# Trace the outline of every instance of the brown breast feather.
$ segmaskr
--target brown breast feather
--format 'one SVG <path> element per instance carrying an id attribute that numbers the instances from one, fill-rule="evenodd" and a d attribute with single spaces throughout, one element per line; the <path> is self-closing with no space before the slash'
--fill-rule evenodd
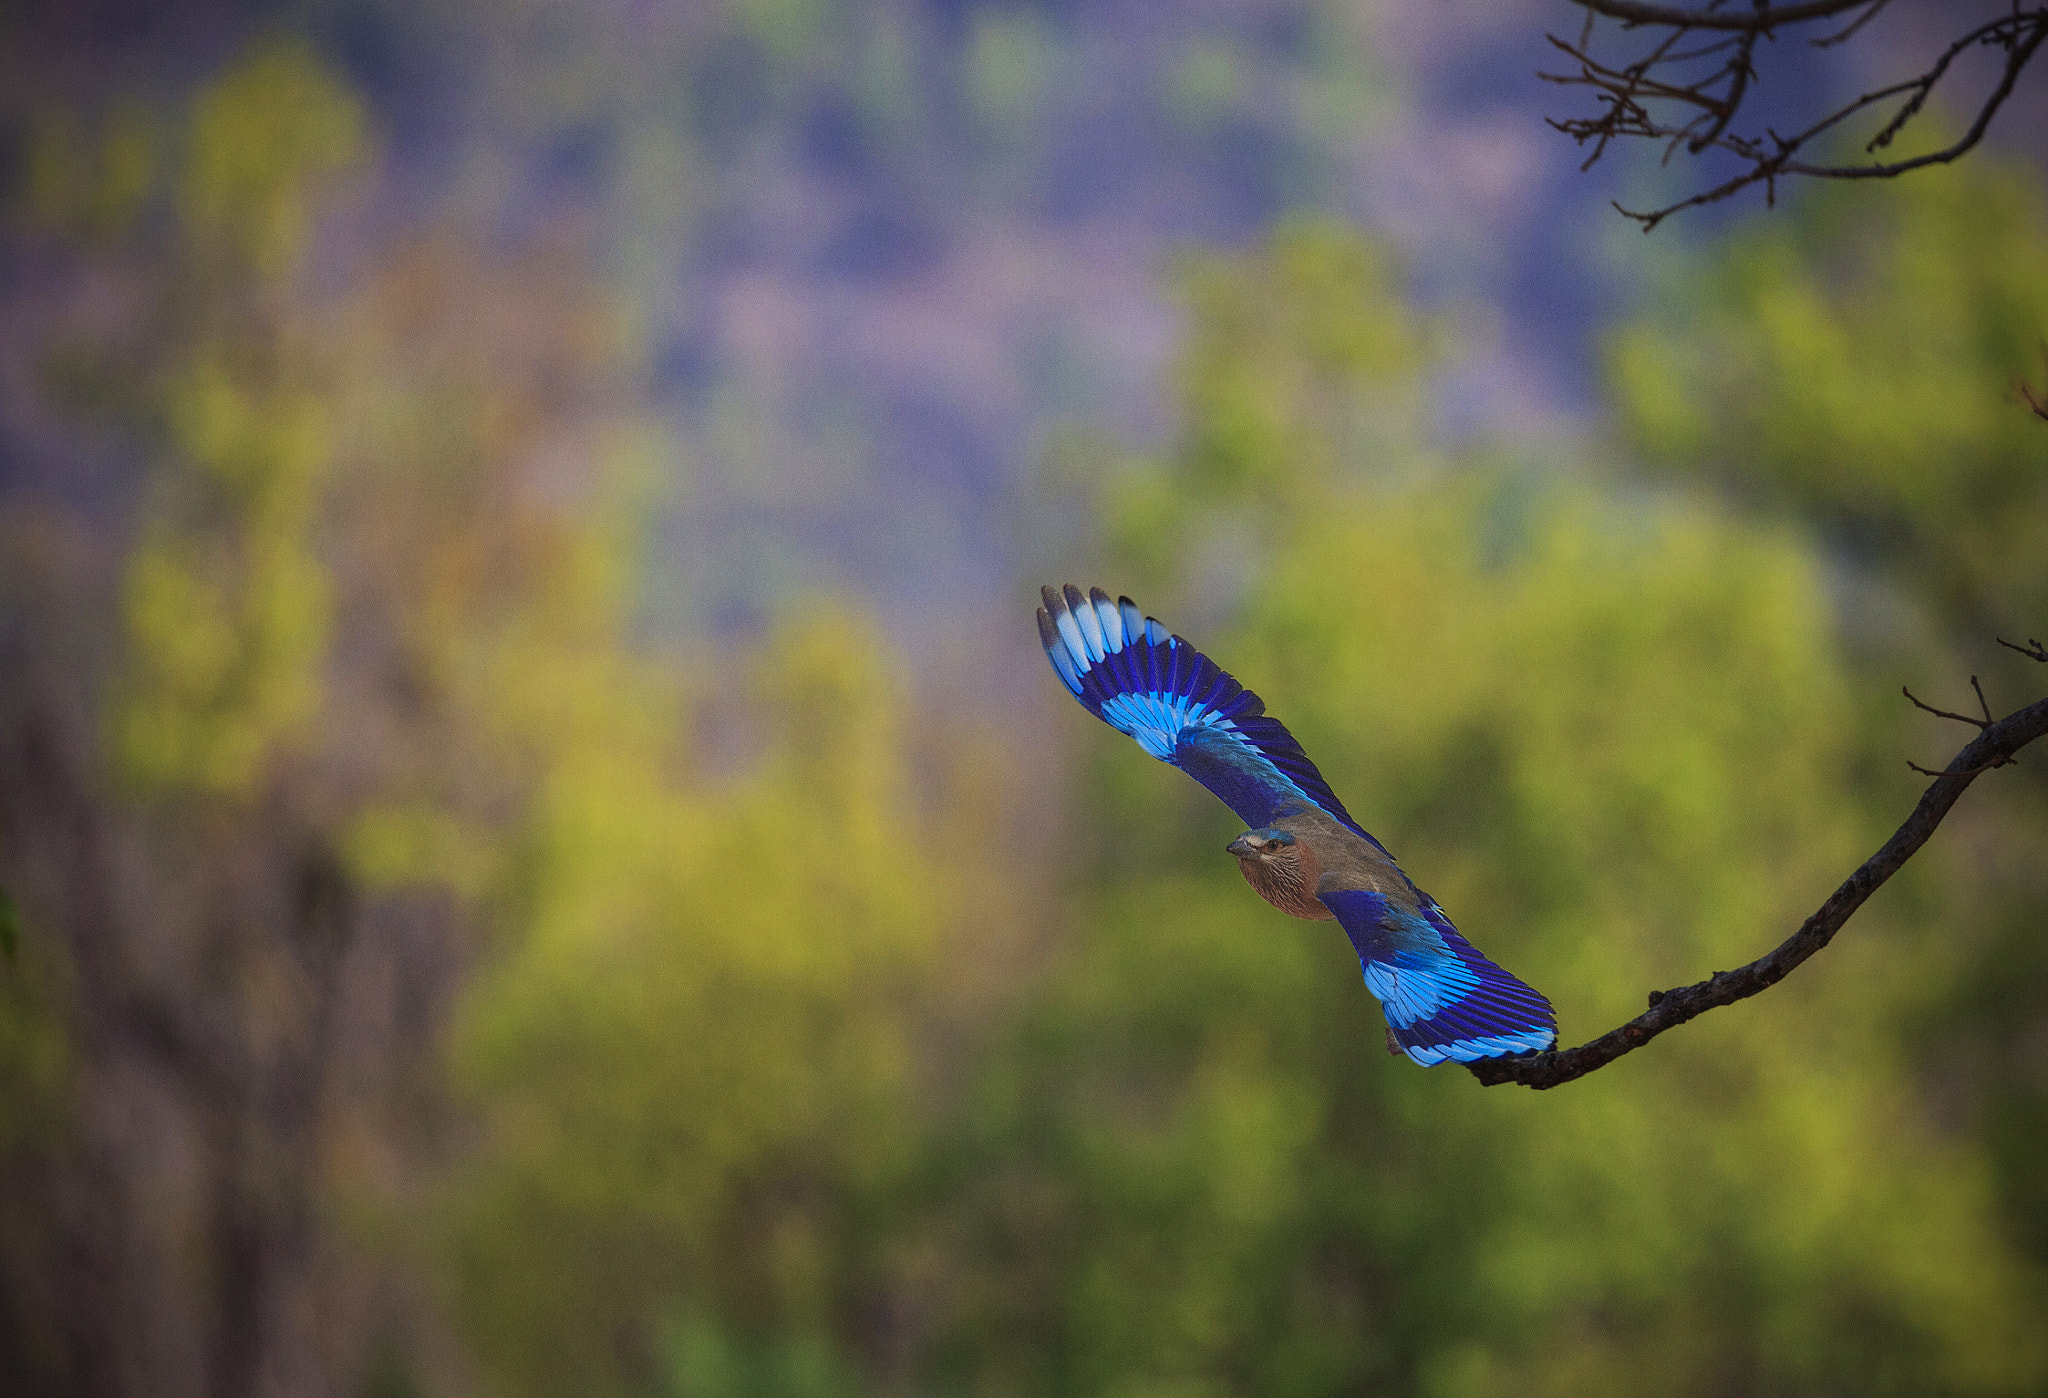
<path id="1" fill-rule="evenodd" d="M 1298 840 L 1293 845 L 1283 847 L 1278 856 L 1270 860 L 1257 858 L 1240 860 L 1240 870 L 1257 893 L 1275 907 L 1295 917 L 1316 920 L 1330 920 L 1334 915 L 1314 894 L 1321 870 L 1314 853 L 1305 842 Z"/>

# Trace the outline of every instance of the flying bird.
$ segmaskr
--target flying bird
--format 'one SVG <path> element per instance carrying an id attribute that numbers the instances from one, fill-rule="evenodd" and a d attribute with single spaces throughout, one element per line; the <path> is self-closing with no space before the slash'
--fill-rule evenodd
<path id="1" fill-rule="evenodd" d="M 1046 586 L 1037 616 L 1040 639 L 1060 679 L 1090 712 L 1135 740 L 1147 753 L 1188 773 L 1251 827 L 1227 845 L 1248 882 L 1266 901 L 1294 917 L 1338 921 L 1361 958 L 1365 984 L 1385 1009 L 1389 1049 L 1424 1065 L 1522 1054 L 1550 1048 L 1556 1043 L 1556 1019 L 1549 1000 L 1476 951 L 1431 898 L 1408 879 L 1387 850 L 1351 816 L 1285 726 L 1265 714 L 1261 699 L 1126 598 L 1067 585 L 1062 592 Z"/>

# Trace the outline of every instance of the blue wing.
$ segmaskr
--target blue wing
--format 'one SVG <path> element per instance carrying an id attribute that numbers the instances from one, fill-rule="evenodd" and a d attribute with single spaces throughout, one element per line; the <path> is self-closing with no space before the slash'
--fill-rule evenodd
<path id="1" fill-rule="evenodd" d="M 1418 893 L 1419 909 L 1404 908 L 1381 893 L 1346 889 L 1319 893 L 1344 928 L 1360 955 L 1366 984 L 1382 1004 L 1395 1041 L 1411 1059 L 1426 1066 L 1450 1059 L 1462 1062 L 1548 1049 L 1556 1043 L 1556 1019 L 1549 1000 L 1473 949 L 1429 897 Z"/>
<path id="2" fill-rule="evenodd" d="M 1142 615 L 1128 597 L 1112 602 L 1099 587 L 1085 596 L 1069 584 L 1062 593 L 1046 586 L 1037 619 L 1042 643 L 1062 681 L 1089 711 L 1134 739 L 1151 755 L 1188 772 L 1254 829 L 1271 825 L 1290 803 L 1309 802 L 1376 846 L 1378 842 L 1351 818 L 1297 742 L 1278 721 L 1264 715 L 1263 702 L 1181 638 L 1168 633 L 1155 619 Z"/>

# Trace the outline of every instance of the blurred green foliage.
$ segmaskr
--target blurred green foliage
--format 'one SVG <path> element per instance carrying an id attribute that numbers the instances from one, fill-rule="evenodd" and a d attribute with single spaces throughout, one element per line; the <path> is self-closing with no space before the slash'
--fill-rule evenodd
<path id="1" fill-rule="evenodd" d="M 123 105 L 106 116 L 98 133 L 88 134 L 72 114 L 61 112 L 46 113 L 29 136 L 23 194 L 27 211 L 34 222 L 84 238 L 107 239 L 128 230 L 152 194 L 158 173 L 157 134 L 146 113 Z"/>
<path id="2" fill-rule="evenodd" d="M 954 1147 L 983 1259 L 961 1314 L 955 1376 L 970 1391 L 1088 1393 L 1891 1393 L 2028 1391 L 2044 1379 L 2040 1275 L 2005 1240 L 1983 1157 L 1931 1121 L 1894 1028 L 1959 974 L 1957 953 L 1914 917 L 1930 894 L 1885 899 L 1817 966 L 1764 998 L 1702 1021 L 1582 1083 L 1537 1097 L 1388 1059 L 1351 950 L 1328 924 L 1289 923 L 1251 899 L 1218 851 L 1236 824 L 1203 793 L 1076 713 L 1071 729 L 1099 774 L 1079 822 L 1098 854 L 1077 890 L 1074 945 L 982 1077 Z M 1568 1040 L 1635 1014 L 1642 994 L 1758 955 L 1802 918 L 1875 843 L 1911 788 L 1857 778 L 1859 726 L 1818 560 L 1794 532 L 1744 523 L 1702 498 L 1613 501 L 1582 485 L 1474 470 L 1432 479 L 1416 461 L 1345 450 L 1346 402 L 1398 391 L 1422 356 L 1363 355 L 1326 325 L 1397 325 L 1402 316 L 1377 254 L 1325 229 L 1201 272 L 1187 357 L 1185 446 L 1147 469 L 1139 513 L 1109 522 L 1148 576 L 1147 605 L 1175 617 L 1176 576 L 1200 588 L 1205 516 L 1259 525 L 1237 625 L 1204 641 L 1290 725 L 1342 794 L 1481 945 L 1554 996 Z M 1254 335 L 1203 313 L 1248 302 L 1267 311 Z M 1150 505 L 1164 499 L 1177 516 L 1163 536 Z"/>
<path id="3" fill-rule="evenodd" d="M 1536 1095 L 1389 1058 L 1353 953 L 1331 924 L 1289 922 L 1251 896 L 1220 850 L 1237 826 L 1207 795 L 1082 714 L 1040 673 L 1049 727 L 922 702 L 877 620 L 844 603 L 795 606 L 761 639 L 658 652 L 634 630 L 653 454 L 675 449 L 636 408 L 633 320 L 571 246 L 509 252 L 457 233 L 397 239 L 366 266 L 318 264 L 323 211 L 378 160 L 360 104 L 305 49 L 260 46 L 175 117 L 44 123 L 23 174 L 45 226 L 117 253 L 152 311 L 145 345 L 99 363 L 154 467 L 121 568 L 104 738 L 122 797 L 208 815 L 178 848 L 255 861 L 282 809 L 330 843 L 352 904 L 461 927 L 460 991 L 424 1032 L 432 1068 L 366 1105 L 330 1083 L 301 1165 L 325 1246 L 379 1256 L 446 1316 L 463 1361 L 437 1364 L 427 1322 L 364 1343 L 364 1391 L 550 1394 L 661 1398 L 847 1398 L 860 1393 L 1184 1395 L 2020 1394 L 2048 1386 L 2048 1225 L 2038 1073 L 2042 832 L 2036 787 L 1973 793 L 1962 857 L 1916 861 L 1823 957 L 1768 995 L 1710 1016 L 1578 1084 Z M 2039 191 L 1989 171 L 1959 214 L 1933 180 L 1899 188 L 1884 223 L 1825 202 L 1736 238 L 1699 284 L 1615 338 L 1618 410 L 1659 481 L 1446 456 L 1426 439 L 1426 376 L 1448 349 L 1382 245 L 1337 222 L 1288 222 L 1251 251 L 1184 259 L 1178 436 L 1091 494 L 1101 570 L 1263 692 L 1357 812 L 1480 945 L 1553 996 L 1572 1041 L 1633 1015 L 1645 993 L 1754 957 L 1799 923 L 1911 802 L 1898 721 L 1861 697 L 1875 682 L 1839 607 L 1845 570 L 1881 577 L 1933 618 L 1885 652 L 1938 667 L 1980 619 L 2039 611 L 2039 431 L 2000 398 L 2048 318 Z M 75 1063 L 56 917 L 40 906 L 21 975 L 0 978 L 0 1159 L 62 1138 Z M 137 938 L 150 994 L 184 988 L 250 1057 L 303 1031 L 298 981 L 331 964 L 402 983 L 409 961 L 324 962 L 296 947 L 176 944 Z M 963 99 L 992 139 L 1033 115 L 1059 65 L 1052 21 L 978 10 L 959 59 Z M 726 13 L 727 56 L 821 63 L 846 13 L 810 0 L 760 0 Z M 1247 77 L 1195 51 L 1175 79 L 1178 120 L 1217 123 Z M 902 102 L 888 34 L 866 38 L 857 107 L 878 123 Z M 1017 921 L 1043 915 L 1042 962 L 976 975 Z M 679 184 L 695 150 L 647 148 L 648 190 Z"/>
<path id="4" fill-rule="evenodd" d="M 1015 144 L 1045 109 L 1056 58 L 1054 41 L 1046 32 L 1045 21 L 1027 9 L 1009 13 L 985 11 L 975 13 L 963 60 L 963 83 L 969 106 L 1002 146 Z"/>
<path id="5" fill-rule="evenodd" d="M 765 1392 L 735 1376 L 748 1368 L 713 1322 L 740 1322 L 756 1333 L 824 1334 L 849 1293 L 851 1199 L 901 1170 L 917 1136 L 907 1114 L 907 1014 L 937 946 L 946 880 L 909 805 L 898 709 L 865 625 L 828 613 L 789 628 L 757 659 L 751 692 L 763 725 L 749 778 L 700 787 L 678 780 L 677 705 L 592 658 L 552 675 L 543 721 L 527 731 L 542 757 L 532 812 L 514 834 L 507 954 L 472 986 L 452 1044 L 459 1083 L 484 1112 L 488 1145 L 448 1186 L 458 1275 L 481 1348 L 523 1392 L 583 1391 L 626 1355 L 669 1356 L 690 1377 L 685 1392 Z M 705 1312 L 648 1355 L 672 1308 L 689 1297 Z"/>
<path id="6" fill-rule="evenodd" d="M 214 254 L 271 276 L 292 274 L 305 256 L 312 220 L 309 205 L 316 192 L 336 176 L 362 163 L 365 148 L 364 113 L 355 98 L 304 45 L 288 41 L 261 47 L 203 93 L 192 115 L 186 165 L 178 195 L 188 237 Z"/>
<path id="7" fill-rule="evenodd" d="M 1756 221 L 1660 291 L 1653 309 L 1612 336 L 1610 358 L 1620 427 L 1652 470 L 1711 481 L 1747 508 L 1809 526 L 1837 559 L 1846 622 L 1870 693 L 1889 696 L 1902 671 L 1941 708 L 1976 712 L 1965 677 L 1980 675 L 1994 711 L 2004 713 L 2041 693 L 2042 667 L 1995 645 L 2048 632 L 2048 430 L 2021 405 L 2014 385 L 2048 377 L 2048 198 L 2036 173 L 1984 159 L 1894 185 L 1879 198 L 1833 189 L 1802 203 L 1799 218 Z M 1989 1153 L 2008 1227 L 2039 1267 L 2048 1263 L 2048 1080 L 2039 1068 L 2048 1014 L 2048 781 L 2030 764 L 1977 787 L 1922 863 L 1945 865 L 1941 903 L 1929 913 L 1967 968 L 1909 1029 L 1942 1070 L 1930 1090 L 1957 1106 Z M 1886 763 L 1902 751 L 1937 766 L 1968 731 L 1893 707 L 1871 719 L 1874 745 L 1889 727 Z"/>
<path id="8" fill-rule="evenodd" d="M 863 845 L 872 816 L 803 820 L 804 794 L 840 791 L 842 746 L 884 791 L 905 757 L 879 730 L 798 724 L 836 737 L 765 761 L 760 796 L 725 794 L 708 828 L 655 816 L 612 767 L 585 798 L 604 838 L 521 866 L 562 872 L 556 912 L 536 902 L 518 954 L 474 989 L 458 1059 L 495 1142 L 456 1188 L 472 1334 L 532 1391 L 574 1391 L 604 1373 L 651 1393 L 792 1395 L 845 1392 L 862 1368 L 915 1390 L 997 1393 L 2021 1393 L 2048 1376 L 2040 1271 L 2007 1237 L 1991 1162 L 1938 1122 L 1898 1030 L 1967 980 L 1969 948 L 1927 933 L 1941 892 L 1927 876 L 1894 891 L 1810 972 L 1556 1095 L 1500 1091 L 1389 1059 L 1351 951 L 1328 925 L 1288 923 L 1250 898 L 1218 850 L 1235 825 L 1207 796 L 1073 711 L 1068 728 L 1090 757 L 1067 945 L 1015 1014 L 990 1028 L 963 1093 L 935 1118 L 909 1108 L 901 1022 L 851 974 L 894 975 L 942 915 L 858 892 L 861 879 L 946 888 L 913 847 Z M 1109 572 L 1135 574 L 1160 612 L 1213 584 L 1193 540 L 1246 536 L 1238 619 L 1212 645 L 1288 721 L 1337 784 L 1475 938 L 1554 996 L 1570 1038 L 1631 1016 L 1643 993 L 1752 957 L 1796 924 L 1879 839 L 1911 782 L 1870 776 L 1860 748 L 1892 735 L 1854 701 L 1819 555 L 1787 526 L 1745 522 L 1705 496 L 1609 498 L 1591 485 L 1434 461 L 1401 429 L 1433 338 L 1404 308 L 1384 252 L 1336 226 L 1298 225 L 1252 255 L 1191 263 L 1182 445 L 1112 487 Z M 804 694 L 869 651 L 824 643 L 844 627 L 785 642 L 832 665 L 773 671 L 759 694 Z M 907 1360 L 884 1361 L 865 1316 L 885 1304 L 920 1315 Z M 724 901 L 767 844 L 788 896 Z M 744 947 L 818 963 L 795 981 L 763 974 Z M 722 879 L 699 887 L 687 871 L 708 842 Z M 831 1005 L 876 1017 L 820 1032 Z M 813 937 L 867 948 L 852 963 Z"/>
<path id="9" fill-rule="evenodd" d="M 1398 297 L 1390 250 L 1335 221 L 1297 218 L 1276 229 L 1260 257 L 1187 254 L 1177 267 L 1177 282 L 1188 314 L 1177 385 L 1183 414 L 1174 457 L 1128 467 L 1113 476 L 1106 532 L 1121 565 L 1136 568 L 1147 586 L 1167 581 L 1187 559 L 1234 556 L 1233 536 L 1284 529 L 1286 520 L 1323 502 L 1335 476 L 1370 470 L 1386 480 L 1442 466 L 1420 445 L 1420 373 L 1440 355 L 1443 330 L 1415 313 Z"/>
<path id="10" fill-rule="evenodd" d="M 2040 627 L 2048 606 L 2048 436 L 2016 403 L 2013 384 L 2048 369 L 2048 199 L 2033 172 L 1977 160 L 1882 190 L 1820 190 L 1796 218 L 1758 222 L 1660 288 L 1656 309 L 1611 336 L 1609 357 L 1622 429 L 1647 460 L 1664 469 L 1720 482 L 1743 498 L 1791 509 L 1840 540 L 1863 564 L 1893 572 L 1900 586 L 1956 628 Z"/>
<path id="11" fill-rule="evenodd" d="M 300 274 L 307 255 L 313 203 L 337 174 L 364 160 L 362 114 L 356 99 L 301 47 L 262 48 L 197 98 L 174 191 L 180 237 L 167 283 L 165 312 L 183 320 L 177 347 L 166 352 L 159 388 L 160 448 L 172 465 L 158 476 L 163 496 L 127 569 L 126 606 L 133 669 L 115 718 L 117 752 L 128 775 L 147 788 L 246 791 L 278 745 L 303 732 L 319 707 L 320 669 L 331 623 L 332 592 L 314 548 L 315 517 L 335 434 L 322 344 L 259 287 Z M 106 139 L 111 150 L 130 139 L 118 128 Z"/>

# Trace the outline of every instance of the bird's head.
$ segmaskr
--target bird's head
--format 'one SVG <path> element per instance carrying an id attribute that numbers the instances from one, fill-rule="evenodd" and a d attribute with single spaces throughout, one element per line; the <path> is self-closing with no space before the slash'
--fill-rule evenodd
<path id="1" fill-rule="evenodd" d="M 1228 844 L 1227 850 L 1242 861 L 1271 862 L 1290 858 L 1295 852 L 1295 836 L 1289 832 L 1275 828 L 1247 832 Z"/>

